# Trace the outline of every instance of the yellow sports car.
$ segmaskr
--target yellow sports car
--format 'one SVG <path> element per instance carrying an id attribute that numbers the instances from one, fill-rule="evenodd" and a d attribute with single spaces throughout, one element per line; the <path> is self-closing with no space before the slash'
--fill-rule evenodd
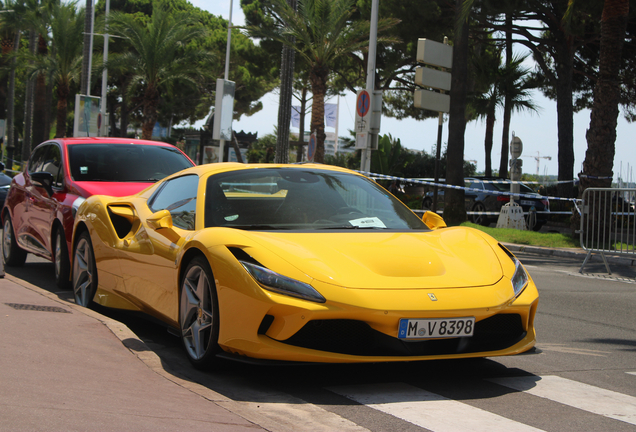
<path id="1" fill-rule="evenodd" d="M 278 360 L 305 362 L 379 362 L 509 355 L 527 351 L 535 345 L 534 319 L 538 301 L 538 290 L 522 265 L 504 246 L 480 231 L 462 227 L 447 227 L 439 216 L 429 211 L 420 218 L 371 179 L 348 170 L 324 165 L 258 165 L 223 163 L 194 167 L 176 173 L 133 196 L 121 198 L 96 195 L 87 199 L 78 209 L 74 225 L 72 277 L 76 302 L 86 307 L 93 301 L 103 306 L 144 312 L 157 318 L 179 332 L 191 363 L 202 368 L 220 357 L 257 361 Z"/>

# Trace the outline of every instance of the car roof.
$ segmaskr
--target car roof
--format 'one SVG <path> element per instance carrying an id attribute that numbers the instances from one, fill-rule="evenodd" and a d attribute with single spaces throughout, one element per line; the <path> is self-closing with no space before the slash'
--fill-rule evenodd
<path id="1" fill-rule="evenodd" d="M 196 174 L 200 176 L 209 175 L 226 172 L 246 170 L 262 168 L 263 169 L 278 169 L 283 168 L 300 169 L 323 170 L 361 175 L 348 169 L 335 166 L 311 163 L 303 164 L 270 164 L 264 163 L 252 164 L 248 164 L 233 162 L 224 162 L 222 163 L 212 163 L 195 166 L 176 173 L 169 177 L 187 174 Z"/>
<path id="2" fill-rule="evenodd" d="M 108 137 L 68 137 L 64 138 L 57 138 L 41 143 L 43 144 L 53 142 L 57 142 L 63 145 L 84 144 L 128 144 L 145 145 L 164 146 L 175 147 L 171 144 L 157 141 L 128 138 Z"/>

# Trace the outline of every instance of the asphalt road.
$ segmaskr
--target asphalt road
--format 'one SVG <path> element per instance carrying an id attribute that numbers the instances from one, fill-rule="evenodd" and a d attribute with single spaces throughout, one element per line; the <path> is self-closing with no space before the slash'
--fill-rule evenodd
<path id="1" fill-rule="evenodd" d="M 160 358 L 163 366 L 172 373 L 195 383 L 202 393 L 211 389 L 235 401 L 247 402 L 248 409 L 270 418 L 287 417 L 287 424 L 273 422 L 259 425 L 270 431 L 289 430 L 289 424 L 296 424 L 296 430 L 338 430 L 403 431 L 497 431 L 501 430 L 588 431 L 636 431 L 636 288 L 634 267 L 612 265 L 612 276 L 607 275 L 602 264 L 592 263 L 586 266 L 584 275 L 578 273 L 582 260 L 517 253 L 539 288 L 541 298 L 536 319 L 539 354 L 460 361 L 437 361 L 395 364 L 345 365 L 266 366 L 222 361 L 216 370 L 203 373 L 192 368 L 181 348 L 179 339 L 157 324 L 134 315 L 98 308 L 99 312 L 121 321 L 140 337 Z M 31 257 L 23 268 L 6 268 L 8 273 L 54 293 L 53 264 Z M 56 292 L 60 298 L 72 298 L 71 291 Z M 251 413 L 242 413 L 247 419 Z"/>

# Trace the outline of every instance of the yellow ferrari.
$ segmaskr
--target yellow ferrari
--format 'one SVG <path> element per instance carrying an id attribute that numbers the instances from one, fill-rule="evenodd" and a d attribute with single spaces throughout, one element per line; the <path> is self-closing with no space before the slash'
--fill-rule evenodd
<path id="1" fill-rule="evenodd" d="M 130 197 L 91 196 L 79 207 L 74 225 L 72 279 L 76 303 L 88 307 L 93 301 L 103 306 L 145 312 L 178 331 L 190 361 L 197 367 L 207 366 L 220 357 L 257 361 L 278 360 L 304 362 L 381 362 L 511 355 L 530 350 L 535 344 L 534 320 L 539 294 L 530 276 L 514 255 L 490 236 L 468 227 L 447 227 L 441 217 L 429 211 L 420 218 L 373 180 L 346 169 L 321 165 L 257 165 L 226 163 L 197 166 L 179 172 Z"/>

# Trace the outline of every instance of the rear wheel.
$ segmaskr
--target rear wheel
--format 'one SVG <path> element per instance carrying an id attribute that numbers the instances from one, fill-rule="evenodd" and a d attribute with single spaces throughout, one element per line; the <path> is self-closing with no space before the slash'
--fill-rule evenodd
<path id="1" fill-rule="evenodd" d="M 21 266 L 26 262 L 27 252 L 19 247 L 16 241 L 11 218 L 7 212 L 4 220 L 3 231 L 3 263 L 8 266 L 12 266 L 17 267 Z"/>
<path id="2" fill-rule="evenodd" d="M 472 217 L 472 222 L 476 224 L 485 226 L 489 225 L 489 222 L 487 216 L 483 214 L 473 214 Z M 472 208 L 472 212 L 481 213 L 485 212 L 486 210 L 485 205 L 480 202 L 476 202 Z"/>
<path id="3" fill-rule="evenodd" d="M 83 232 L 79 237 L 76 244 L 75 249 L 73 269 L 73 289 L 76 304 L 87 307 L 91 304 L 95 295 L 97 288 L 97 274 L 94 254 L 91 241 L 88 232 Z"/>
<path id="4" fill-rule="evenodd" d="M 179 321 L 181 329 L 182 341 L 189 359 L 194 366 L 201 369 L 208 367 L 216 360 L 216 355 L 220 350 L 218 343 L 219 325 L 217 296 L 211 269 L 205 257 L 196 257 L 187 265 L 181 285 Z"/>
<path id="5" fill-rule="evenodd" d="M 57 287 L 61 289 L 65 289 L 69 287 L 70 283 L 69 277 L 70 275 L 70 264 L 67 245 L 63 229 L 59 227 L 56 231 L 54 250 L 54 258 L 55 278 Z"/>

